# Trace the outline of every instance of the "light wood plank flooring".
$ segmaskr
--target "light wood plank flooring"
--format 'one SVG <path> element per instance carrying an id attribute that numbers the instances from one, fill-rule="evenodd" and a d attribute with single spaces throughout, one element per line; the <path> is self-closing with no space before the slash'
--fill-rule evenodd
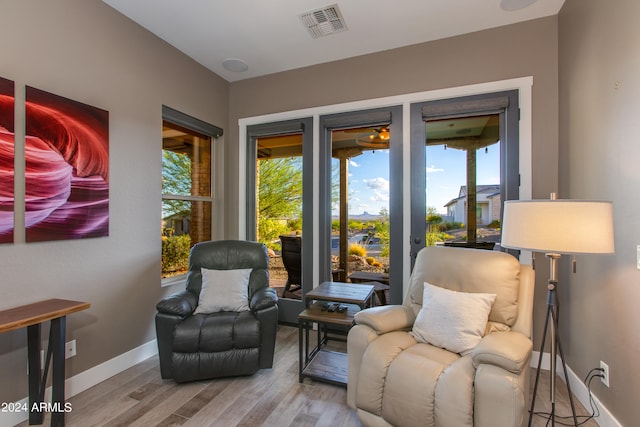
<path id="1" fill-rule="evenodd" d="M 259 426 L 283 427 L 288 426 L 347 427 L 360 425 L 355 412 L 346 406 L 346 388 L 317 382 L 307 379 L 301 385 L 298 381 L 298 340 L 297 327 L 279 326 L 274 366 L 271 370 L 263 370 L 250 377 L 231 378 L 182 384 L 161 380 L 157 357 L 151 358 L 69 399 L 73 409 L 66 417 L 66 425 L 83 427 L 94 426 L 186 426 L 221 426 L 225 427 L 240 426 L 250 427 Z M 548 374 L 542 376 L 536 411 L 546 411 L 549 393 Z M 570 413 L 566 389 L 563 382 L 558 381 L 557 411 L 561 416 Z M 534 426 L 544 426 L 547 420 L 536 416 Z M 576 401 L 580 414 L 588 413 Z M 591 419 L 585 426 L 598 426 Z M 47 415 L 44 425 L 48 425 L 49 419 Z M 26 421 L 19 426 L 29 426 Z"/>

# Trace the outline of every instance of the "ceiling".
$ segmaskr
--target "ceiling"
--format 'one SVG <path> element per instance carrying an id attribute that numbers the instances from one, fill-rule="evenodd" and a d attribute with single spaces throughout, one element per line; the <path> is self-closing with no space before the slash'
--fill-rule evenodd
<path id="1" fill-rule="evenodd" d="M 230 82 L 420 43 L 557 14 L 566 0 L 271 0 L 101 0 Z M 347 30 L 316 38 L 310 35 L 299 16 L 303 13 L 335 5 L 339 7 Z M 222 66 L 225 59 L 238 59 L 248 65 L 247 71 L 229 71 Z M 505 10 L 522 6 L 527 6 L 518 10 Z"/>

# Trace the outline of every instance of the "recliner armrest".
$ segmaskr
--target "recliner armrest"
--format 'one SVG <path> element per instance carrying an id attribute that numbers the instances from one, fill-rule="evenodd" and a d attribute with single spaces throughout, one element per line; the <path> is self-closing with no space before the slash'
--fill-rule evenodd
<path id="1" fill-rule="evenodd" d="M 393 331 L 400 330 L 406 330 L 411 329 L 415 321 L 415 315 L 412 309 L 403 305 L 388 305 L 369 308 L 356 313 L 354 317 L 356 324 L 362 324 L 370 327 L 378 334 L 382 334 Z"/>
<path id="2" fill-rule="evenodd" d="M 251 299 L 250 304 L 250 309 L 255 312 L 256 311 L 262 310 L 276 305 L 278 298 L 276 291 L 272 288 L 267 287 L 259 289 L 255 292 Z"/>
<path id="3" fill-rule="evenodd" d="M 471 353 L 473 362 L 476 368 L 481 364 L 489 364 L 497 366 L 516 374 L 520 374 L 524 369 L 528 369 L 528 364 L 533 346 L 532 341 L 524 335 L 518 332 L 509 331 L 507 332 L 498 332 L 492 333 L 484 337 Z"/>
<path id="4" fill-rule="evenodd" d="M 197 297 L 190 292 L 186 290 L 173 294 L 161 300 L 156 306 L 157 311 L 162 313 L 184 317 L 190 316 L 194 311 L 197 306 Z"/>

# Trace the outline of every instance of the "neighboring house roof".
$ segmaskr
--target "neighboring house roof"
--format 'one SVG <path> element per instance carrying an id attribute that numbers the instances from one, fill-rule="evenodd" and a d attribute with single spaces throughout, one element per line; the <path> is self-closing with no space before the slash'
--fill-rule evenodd
<path id="1" fill-rule="evenodd" d="M 484 193 L 489 191 L 494 192 L 500 192 L 500 185 L 498 184 L 492 184 L 488 185 L 477 185 L 476 187 L 476 191 L 479 195 L 479 193 Z M 459 194 L 459 198 L 467 195 L 467 187 L 468 186 L 464 185 L 460 187 Z"/>
<path id="2" fill-rule="evenodd" d="M 494 197 L 500 195 L 500 185 L 490 184 L 492 185 L 477 185 L 476 190 L 476 194 L 488 193 L 490 194 L 486 194 L 486 198 Z M 446 207 L 456 203 L 460 200 L 466 199 L 467 195 L 467 186 L 463 184 L 460 188 L 458 197 L 451 200 L 443 206 Z"/>

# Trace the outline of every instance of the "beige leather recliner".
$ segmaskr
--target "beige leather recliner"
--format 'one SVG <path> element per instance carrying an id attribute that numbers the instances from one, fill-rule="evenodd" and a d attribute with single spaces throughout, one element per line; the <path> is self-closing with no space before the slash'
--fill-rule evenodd
<path id="1" fill-rule="evenodd" d="M 363 426 L 418 426 L 455 427 L 470 426 L 483 427 L 522 426 L 527 418 L 529 364 L 532 350 L 531 333 L 534 273 L 530 266 L 520 264 L 515 257 L 502 252 L 448 247 L 426 247 L 418 253 L 403 305 L 373 307 L 357 313 L 354 326 L 348 334 L 348 379 L 347 402 L 350 407 L 355 408 Z M 477 346 L 463 356 L 426 343 L 418 343 L 410 333 L 421 307 L 425 282 L 455 291 L 496 294 L 484 335 Z"/>

